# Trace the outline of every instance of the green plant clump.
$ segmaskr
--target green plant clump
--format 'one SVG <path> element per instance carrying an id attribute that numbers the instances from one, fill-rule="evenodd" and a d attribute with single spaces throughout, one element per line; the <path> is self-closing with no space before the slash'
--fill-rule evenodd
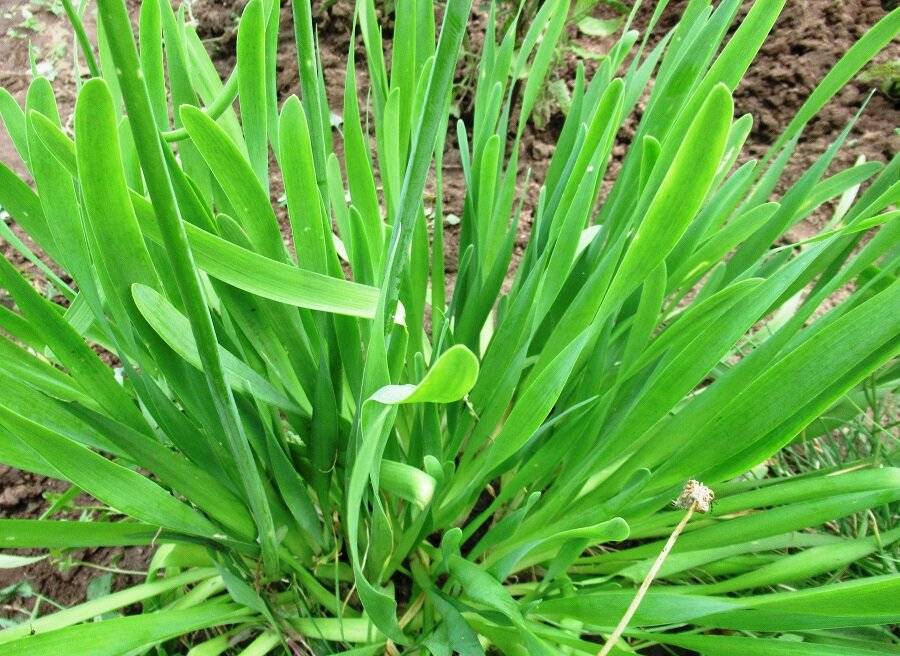
<path id="1" fill-rule="evenodd" d="M 34 184 L 0 166 L 0 203 L 40 250 L 4 230 L 11 246 L 43 268 L 56 293 L 43 295 L 6 259 L 0 258 L 0 283 L 15 305 L 0 307 L 0 462 L 68 482 L 110 509 L 87 520 L 0 520 L 3 548 L 157 547 L 144 583 L 0 631 L 0 656 L 151 654 L 595 654 L 615 626 L 681 514 L 670 503 L 689 477 L 714 487 L 717 506 L 688 524 L 613 654 L 677 648 L 706 655 L 894 653 L 889 623 L 900 621 L 900 581 L 892 551 L 900 478 L 893 451 L 796 476 L 760 475 L 760 466 L 786 446 L 831 430 L 819 417 L 858 417 L 862 399 L 887 395 L 898 386 L 900 159 L 829 171 L 853 124 L 778 198 L 771 199 L 806 125 L 900 30 L 900 9 L 885 15 L 839 60 L 760 161 L 740 159 L 753 117 L 734 116 L 732 95 L 781 11 L 785 0 L 758 0 L 735 26 L 741 0 L 691 0 L 676 27 L 652 48 L 632 28 L 636 3 L 617 42 L 591 77 L 578 68 L 566 120 L 540 190 L 522 260 L 512 267 L 526 184 L 518 166 L 523 132 L 543 87 L 569 12 L 569 0 L 544 1 L 528 25 L 497 29 L 492 8 L 481 53 L 471 120 L 447 125 L 454 75 L 472 0 L 396 0 L 389 61 L 374 0 L 358 0 L 354 25 L 365 47 L 368 87 L 360 92 L 353 46 L 348 54 L 340 127 L 329 108 L 308 0 L 292 2 L 300 76 L 297 94 L 280 103 L 275 84 L 280 8 L 273 0 L 250 0 L 239 19 L 236 68 L 223 83 L 184 11 L 165 0 L 143 0 L 135 35 L 123 0 L 98 0 L 99 45 L 90 44 L 78 9 L 65 1 L 90 77 L 79 89 L 72 131 L 61 121 L 51 83 L 37 76 L 22 107 L 2 90 L 0 115 Z M 446 283 L 442 153 L 458 143 L 466 187 L 453 292 Z M 617 133 L 641 100 L 641 121 L 610 190 L 603 186 Z M 286 246 L 270 196 L 270 152 L 283 179 L 292 246 Z M 785 232 L 812 213 L 828 210 L 833 218 L 816 238 L 786 245 Z M 842 577 L 847 566 L 871 555 L 867 576 Z M 850 536 L 829 529 L 847 517 L 859 518 Z M 97 354 L 113 354 L 116 370 Z"/>

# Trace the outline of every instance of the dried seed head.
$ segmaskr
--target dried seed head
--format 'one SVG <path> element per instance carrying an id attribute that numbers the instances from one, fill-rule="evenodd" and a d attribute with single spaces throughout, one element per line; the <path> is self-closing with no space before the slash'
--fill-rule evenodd
<path id="1" fill-rule="evenodd" d="M 714 498 L 714 492 L 708 487 L 696 480 L 689 480 L 682 491 L 679 497 L 674 502 L 676 506 L 685 510 L 694 506 L 698 512 L 709 512 Z"/>

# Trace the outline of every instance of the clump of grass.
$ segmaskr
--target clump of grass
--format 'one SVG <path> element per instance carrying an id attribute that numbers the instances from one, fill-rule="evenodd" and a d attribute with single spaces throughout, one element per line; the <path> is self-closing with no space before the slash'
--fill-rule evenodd
<path id="1" fill-rule="evenodd" d="M 900 96 L 900 60 L 894 60 L 872 65 L 866 68 L 859 76 L 859 81 L 870 83 L 877 83 L 882 93 L 896 101 Z"/>
<path id="2" fill-rule="evenodd" d="M 895 389 L 900 293 L 896 247 L 900 160 L 862 163 L 826 176 L 853 123 L 779 199 L 772 194 L 808 121 L 899 32 L 900 11 L 886 15 L 836 64 L 762 159 L 737 165 L 753 117 L 735 117 L 731 95 L 777 18 L 783 3 L 759 0 L 732 30 L 741 2 L 690 2 L 677 26 L 653 48 L 632 29 L 636 3 L 616 44 L 590 79 L 578 68 L 568 114 L 542 185 L 522 261 L 510 272 L 523 206 L 518 164 L 523 133 L 546 83 L 571 7 L 567 0 L 541 3 L 530 22 L 501 29 L 490 11 L 470 121 L 449 122 L 451 91 L 471 2 L 450 0 L 437 23 L 433 3 L 397 0 L 390 58 L 386 57 L 374 1 L 359 0 L 354 21 L 366 52 L 369 86 L 360 93 L 353 47 L 348 54 L 338 149 L 308 1 L 292 1 L 299 70 L 297 93 L 280 102 L 275 83 L 280 3 L 251 0 L 239 21 L 236 68 L 222 81 L 184 11 L 165 0 L 143 0 L 135 35 L 123 0 L 98 0 L 99 45 L 79 39 L 92 76 L 79 90 L 72 133 L 64 127 L 49 80 L 34 78 L 23 107 L 0 91 L 0 116 L 34 184 L 0 165 L 0 203 L 40 248 L 66 302 L 47 301 L 6 259 L 0 260 L 0 283 L 16 304 L 0 310 L 0 462 L 67 481 L 128 518 L 123 521 L 0 520 L 2 547 L 48 549 L 140 545 L 156 547 L 145 583 L 0 631 L 0 655 L 171 653 L 190 635 L 193 653 L 431 653 L 592 653 L 632 602 L 631 584 L 655 578 L 625 635 L 637 649 L 668 644 L 708 653 L 870 651 L 890 642 L 898 578 L 874 575 L 797 590 L 785 587 L 889 548 L 897 533 L 837 535 L 821 526 L 858 513 L 879 512 L 900 498 L 900 470 L 867 459 L 792 476 L 743 477 L 796 439 L 820 417 L 843 413 L 864 388 Z M 452 139 L 459 144 L 465 188 L 455 286 L 448 291 L 443 220 L 444 150 Z M 666 506 L 681 482 L 694 476 L 716 487 L 717 507 L 689 524 Z M 834 198 L 840 208 L 826 230 L 799 249 L 775 246 L 791 226 Z M 608 194 L 601 193 L 617 132 L 646 91 L 646 101 L 633 141 Z M 284 182 L 292 246 L 285 245 L 271 201 L 270 157 Z M 818 307 L 849 282 L 853 291 L 826 313 Z M 653 564 L 674 528 L 683 530 L 663 563 Z M 90 621 L 138 603 L 140 615 Z M 115 354 L 122 376 L 107 367 L 95 347 Z M 64 3 L 77 28 L 84 16 Z"/>

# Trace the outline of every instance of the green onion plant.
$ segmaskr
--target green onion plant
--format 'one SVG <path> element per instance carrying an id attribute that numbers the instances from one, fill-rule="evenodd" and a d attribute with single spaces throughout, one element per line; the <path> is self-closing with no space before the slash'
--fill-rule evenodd
<path id="1" fill-rule="evenodd" d="M 381 31 L 387 17 L 372 0 L 357 0 L 341 108 L 329 106 L 310 2 L 292 0 L 299 74 L 292 96 L 278 98 L 275 75 L 281 15 L 275 0 L 250 0 L 239 19 L 235 69 L 222 81 L 182 5 L 143 0 L 135 29 L 123 0 L 97 0 L 98 39 L 89 41 L 82 8 L 65 3 L 87 63 L 70 127 L 46 78 L 34 77 L 23 105 L 0 89 L 0 115 L 29 177 L 0 165 L 0 203 L 32 241 L 3 228 L 10 248 L 40 266 L 55 290 L 49 299 L 6 258 L 0 258 L 0 285 L 13 302 L 0 308 L 0 463 L 68 482 L 111 510 L 90 520 L 0 520 L 0 547 L 39 549 L 147 545 L 156 547 L 144 583 L 0 631 L 0 655 L 227 654 L 595 654 L 610 635 L 682 514 L 670 505 L 686 480 L 697 477 L 715 490 L 717 504 L 686 526 L 612 654 L 676 648 L 705 655 L 893 653 L 900 614 L 896 551 L 900 473 L 892 450 L 791 476 L 751 474 L 784 449 L 860 415 L 860 399 L 890 395 L 897 388 L 900 308 L 900 158 L 832 170 L 854 127 L 852 121 L 796 180 L 782 177 L 806 126 L 826 103 L 900 33 L 900 8 L 886 14 L 833 66 L 761 160 L 741 157 L 754 118 L 735 115 L 732 96 L 786 2 L 757 0 L 744 15 L 741 0 L 690 0 L 676 26 L 652 47 L 647 37 L 667 3 L 660 2 L 643 37 L 632 29 L 637 1 L 618 40 L 591 76 L 578 67 L 568 113 L 534 205 L 526 205 L 519 149 L 571 10 L 570 0 L 546 0 L 526 24 L 500 27 L 490 4 L 470 120 L 449 120 L 453 82 L 472 0 L 395 0 L 390 48 Z M 457 147 L 466 186 L 456 262 L 450 262 L 444 231 L 444 153 Z M 617 135 L 640 103 L 640 120 L 614 181 L 607 173 Z M 790 228 L 816 211 L 831 218 L 819 234 L 798 244 L 787 241 Z M 289 231 L 280 228 L 272 171 L 283 181 Z M 880 565 L 851 580 L 835 574 L 866 556 Z M 842 517 L 874 515 L 851 534 L 830 530 Z M 137 603 L 143 612 L 92 621 Z M 459 270 L 451 290 L 443 272 L 451 263 Z M 523 225 L 528 246 L 512 260 Z"/>

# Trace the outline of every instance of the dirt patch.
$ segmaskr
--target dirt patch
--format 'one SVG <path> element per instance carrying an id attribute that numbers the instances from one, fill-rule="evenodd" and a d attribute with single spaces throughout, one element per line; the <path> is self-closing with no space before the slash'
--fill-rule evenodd
<path id="1" fill-rule="evenodd" d="M 138 547 L 134 548 L 98 548 L 69 550 L 64 553 L 53 553 L 51 557 L 24 568 L 12 569 L 0 569 L 0 618 L 17 622 L 26 619 L 38 603 L 40 616 L 55 610 L 56 606 L 69 606 L 85 601 L 95 588 L 99 593 L 109 590 L 114 591 L 140 583 L 144 577 L 138 574 L 125 574 L 121 572 L 141 572 L 145 570 L 152 552 L 151 548 Z M 0 465 L 0 518 L 38 519 L 69 486 L 65 483 Z M 54 518 L 76 520 L 94 511 L 91 497 L 79 495 L 72 503 L 54 514 Z M 43 555 L 47 551 L 29 550 L 6 550 L 3 552 L 24 556 Z"/>
<path id="2" fill-rule="evenodd" d="M 846 50 L 886 13 L 878 0 L 807 0 L 803 2 L 789 2 L 752 67 L 735 93 L 736 112 L 754 115 L 754 126 L 745 149 L 747 157 L 760 157 L 775 140 L 821 79 Z M 852 165 L 860 154 L 868 160 L 887 161 L 896 153 L 900 142 L 894 130 L 900 123 L 900 103 L 877 90 L 830 168 L 832 173 Z M 874 85 L 857 79 L 850 82 L 809 124 L 787 169 L 784 180 L 792 182 L 807 169 L 840 133 L 862 106 Z M 827 216 L 821 211 L 795 227 L 789 235 L 793 239 L 804 239 L 813 235 L 824 225 Z M 895 44 L 882 52 L 876 62 L 900 58 L 900 48 Z"/>
<path id="3" fill-rule="evenodd" d="M 71 30 L 64 14 L 59 15 L 51 11 L 52 3 L 7 1 L 0 3 L 0 86 L 6 89 L 22 104 L 31 80 L 30 56 L 35 59 L 38 72 L 53 82 L 62 117 L 72 116 L 76 96 L 74 80 L 75 73 Z M 24 175 L 25 169 L 5 130 L 0 129 L 0 159 L 19 173 Z M 85 26 L 94 34 L 95 28 L 92 18 Z"/>

